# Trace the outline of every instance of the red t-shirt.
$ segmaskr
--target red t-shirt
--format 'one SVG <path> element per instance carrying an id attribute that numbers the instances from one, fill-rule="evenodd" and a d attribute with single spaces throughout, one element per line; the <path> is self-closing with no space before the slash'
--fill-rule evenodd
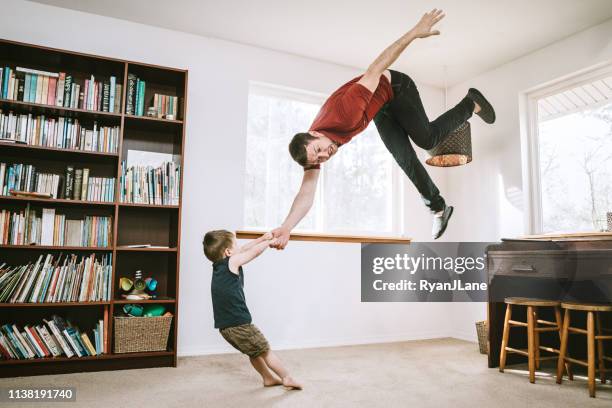
<path id="1" fill-rule="evenodd" d="M 386 76 L 381 75 L 378 85 L 374 93 L 358 82 L 362 76 L 357 77 L 348 82 L 335 91 L 325 102 L 318 113 L 309 130 L 320 132 L 340 146 L 348 142 L 355 136 L 364 130 L 380 109 L 386 103 L 393 97 L 393 92 L 389 81 Z M 320 168 L 320 165 L 311 165 L 304 169 Z"/>

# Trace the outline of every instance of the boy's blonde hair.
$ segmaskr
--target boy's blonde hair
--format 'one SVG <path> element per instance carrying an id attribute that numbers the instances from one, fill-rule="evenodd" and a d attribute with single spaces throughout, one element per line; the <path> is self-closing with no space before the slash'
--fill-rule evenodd
<path id="1" fill-rule="evenodd" d="M 203 240 L 203 248 L 205 256 L 212 262 L 216 262 L 222 260 L 224 257 L 224 252 L 227 248 L 231 248 L 234 240 L 235 236 L 232 232 L 225 230 L 214 230 L 206 233 Z"/>

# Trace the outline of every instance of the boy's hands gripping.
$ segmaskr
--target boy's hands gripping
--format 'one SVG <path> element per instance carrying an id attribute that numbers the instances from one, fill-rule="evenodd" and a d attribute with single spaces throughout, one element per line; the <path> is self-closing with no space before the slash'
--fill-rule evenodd
<path id="1" fill-rule="evenodd" d="M 277 244 L 278 240 L 277 237 L 276 239 L 272 233 L 273 232 L 266 232 L 262 237 L 263 240 L 268 241 L 268 245 L 269 247 L 273 247 Z"/>

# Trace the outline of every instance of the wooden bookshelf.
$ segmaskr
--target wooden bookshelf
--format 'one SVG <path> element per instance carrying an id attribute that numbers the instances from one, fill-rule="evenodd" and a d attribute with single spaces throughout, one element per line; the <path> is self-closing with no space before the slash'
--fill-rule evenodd
<path id="1" fill-rule="evenodd" d="M 182 200 L 176 205 L 137 204 L 120 202 L 120 186 L 121 164 L 127 157 L 127 150 L 140 150 L 174 155 L 180 164 L 179 190 L 182 196 L 187 95 L 187 70 L 166 67 L 45 47 L 0 39 L 0 68 L 17 66 L 51 72 L 65 72 L 71 74 L 76 82 L 81 83 L 92 74 L 97 78 L 108 78 L 112 75 L 122 87 L 120 111 L 112 113 L 26 102 L 0 98 L 0 109 L 5 113 L 44 115 L 51 118 L 63 117 L 76 119 L 85 124 L 97 123 L 101 126 L 118 126 L 120 130 L 117 153 L 98 152 L 14 143 L 0 142 L 1 162 L 33 164 L 43 172 L 61 174 L 68 163 L 78 168 L 89 168 L 94 177 L 115 177 L 115 200 L 111 202 L 0 196 L 0 209 L 20 210 L 28 205 L 33 209 L 54 208 L 66 216 L 101 215 L 113 217 L 111 244 L 107 247 L 50 246 L 36 245 L 0 245 L 0 264 L 19 265 L 30 262 L 45 253 L 86 255 L 112 253 L 111 297 L 109 301 L 41 303 L 0 303 L 0 324 L 15 323 L 22 328 L 24 324 L 38 324 L 55 313 L 68 319 L 91 336 L 91 328 L 107 313 L 109 318 L 105 338 L 109 352 L 100 356 L 41 358 L 22 360 L 0 360 L 0 377 L 170 366 L 177 366 L 180 236 Z M 166 351 L 135 353 L 114 353 L 113 317 L 128 303 L 149 304 L 162 304 L 174 315 Z M 169 119 L 126 114 L 128 73 L 146 80 L 145 109 L 152 104 L 154 93 L 176 96 L 180 99 L 176 117 Z M 120 297 L 119 280 L 123 275 L 132 278 L 135 270 L 142 270 L 145 278 L 151 276 L 158 281 L 157 298 L 148 300 L 127 300 Z M 129 248 L 135 244 L 148 244 L 164 248 Z"/>

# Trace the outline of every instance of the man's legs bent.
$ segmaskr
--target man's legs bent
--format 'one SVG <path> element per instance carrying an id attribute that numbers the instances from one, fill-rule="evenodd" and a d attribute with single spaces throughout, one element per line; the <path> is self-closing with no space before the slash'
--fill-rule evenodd
<path id="1" fill-rule="evenodd" d="M 394 97 L 389 103 L 389 108 L 402 128 L 419 147 L 428 150 L 438 145 L 447 135 L 472 116 L 475 104 L 467 96 L 454 107 L 441 115 L 431 123 L 428 119 L 415 83 L 409 76 L 400 72 L 391 70 Z"/>
<path id="2" fill-rule="evenodd" d="M 420 193 L 425 204 L 433 212 L 437 212 L 442 211 L 445 207 L 445 202 L 436 186 L 417 156 L 406 133 L 389 110 L 389 104 L 385 104 L 375 117 L 374 121 L 380 136 L 385 145 L 400 167 L 412 182 Z"/>

